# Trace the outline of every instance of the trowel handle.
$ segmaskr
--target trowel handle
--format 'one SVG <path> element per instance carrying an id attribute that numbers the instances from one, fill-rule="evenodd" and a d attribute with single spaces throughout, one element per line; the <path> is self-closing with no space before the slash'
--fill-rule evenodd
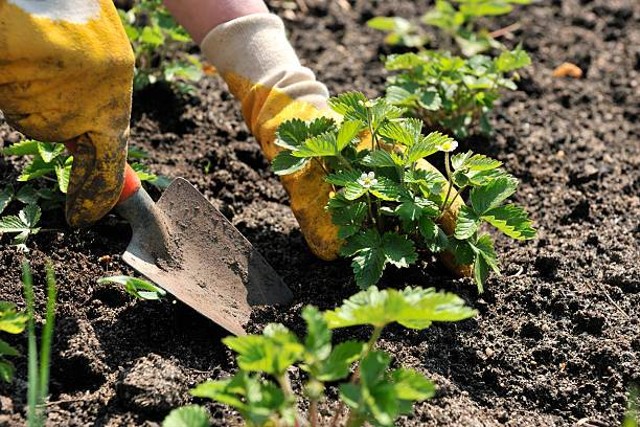
<path id="1" fill-rule="evenodd" d="M 127 200 L 136 193 L 141 187 L 141 182 L 137 174 L 127 162 L 125 165 L 124 178 L 124 184 L 117 203 L 116 206 Z"/>

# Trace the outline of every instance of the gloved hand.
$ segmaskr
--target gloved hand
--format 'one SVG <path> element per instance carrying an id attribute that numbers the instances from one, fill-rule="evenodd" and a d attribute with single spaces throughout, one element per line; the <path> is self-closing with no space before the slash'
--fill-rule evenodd
<path id="1" fill-rule="evenodd" d="M 286 36 L 282 21 L 273 14 L 252 14 L 222 24 L 211 30 L 201 43 L 202 51 L 227 83 L 232 93 L 241 101 L 244 118 L 253 134 L 259 142 L 267 159 L 272 160 L 280 149 L 274 142 L 276 130 L 282 122 L 295 118 L 306 120 L 333 114 L 326 104 L 329 96 L 326 86 L 316 81 L 314 74 L 308 68 L 302 67 Z M 305 169 L 293 174 L 282 177 L 282 182 L 290 197 L 291 207 L 312 252 L 323 260 L 331 260 L 336 258 L 342 243 L 337 237 L 337 227 L 332 222 L 330 214 L 324 209 L 332 187 L 324 181 L 325 174 L 315 162 L 309 162 Z M 455 227 L 455 219 L 462 202 L 457 196 L 452 206 L 442 219 L 442 225 L 447 233 L 452 234 Z M 423 167 L 429 169 L 435 169 L 425 161 Z M 446 265 L 455 267 L 450 257 Z M 453 268 L 459 274 L 466 274 L 463 270 Z"/>
<path id="2" fill-rule="evenodd" d="M 83 226 L 98 220 L 114 206 L 122 190 L 131 102 L 134 56 L 112 0 L 67 0 L 53 1 L 31 0 L 0 0 L 0 107 L 8 123 L 30 138 L 53 142 L 64 142 L 75 147 L 74 160 L 66 202 L 66 217 L 71 226 Z"/>

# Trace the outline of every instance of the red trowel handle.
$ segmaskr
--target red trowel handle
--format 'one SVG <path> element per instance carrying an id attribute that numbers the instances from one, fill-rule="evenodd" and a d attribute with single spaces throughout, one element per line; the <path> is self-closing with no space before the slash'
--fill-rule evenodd
<path id="1" fill-rule="evenodd" d="M 125 165 L 124 178 L 124 184 L 118 200 L 117 205 L 127 200 L 136 193 L 137 193 L 141 186 L 141 182 L 137 174 L 127 162 Z"/>
<path id="2" fill-rule="evenodd" d="M 124 177 L 124 184 L 117 203 L 116 206 L 120 204 L 128 199 L 136 193 L 137 193 L 141 186 L 141 182 L 136 173 L 131 167 L 128 163 L 125 164 Z M 65 146 L 71 153 L 75 153 L 77 147 L 75 141 L 70 141 L 65 143 Z"/>

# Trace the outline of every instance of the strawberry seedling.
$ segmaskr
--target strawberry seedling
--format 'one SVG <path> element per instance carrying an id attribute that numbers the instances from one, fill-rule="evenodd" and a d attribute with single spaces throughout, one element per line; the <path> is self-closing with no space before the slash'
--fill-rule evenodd
<path id="1" fill-rule="evenodd" d="M 388 33 L 384 40 L 386 44 L 393 45 L 399 45 L 409 47 L 415 47 L 419 48 L 425 45 L 428 41 L 428 37 L 422 28 L 411 21 L 400 17 L 375 17 L 366 22 L 368 27 Z"/>
<path id="2" fill-rule="evenodd" d="M 516 5 L 530 4 L 532 0 L 437 0 L 434 7 L 421 17 L 422 24 L 439 29 L 445 37 L 438 37 L 438 45 L 453 50 L 453 42 L 465 57 L 470 57 L 494 49 L 504 50 L 506 48 L 496 38 L 502 31 L 491 32 L 479 25 L 479 20 L 484 17 L 504 15 L 510 13 Z M 399 17 L 375 17 L 366 22 L 369 27 L 386 32 L 385 43 L 421 49 L 426 45 L 429 40 L 426 30 L 414 21 Z"/>
<path id="3" fill-rule="evenodd" d="M 334 187 L 326 207 L 339 229 L 338 237 L 345 241 L 340 255 L 352 258 L 352 265 L 357 285 L 363 289 L 376 284 L 389 264 L 399 268 L 408 267 L 427 251 L 438 253 L 447 251 L 455 255 L 458 265 L 471 265 L 480 292 L 490 270 L 500 272 L 491 236 L 481 231 L 483 222 L 490 224 L 508 236 L 520 240 L 532 239 L 535 233 L 524 209 L 504 202 L 515 192 L 519 181 L 501 168 L 502 162 L 471 152 L 450 156 L 457 146 L 456 140 L 435 131 L 425 136 L 422 132 L 423 124 L 418 118 L 402 118 L 404 111 L 383 99 L 369 100 L 361 93 L 349 92 L 329 100 L 330 107 L 343 118 L 341 123 L 323 117 L 310 122 L 294 120 L 283 123 L 278 130 L 276 143 L 283 149 L 275 158 L 272 166 L 276 174 L 288 175 L 309 167 L 320 167 L 326 175 L 325 180 Z M 438 152 L 444 152 L 446 177 L 424 159 Z M 459 195 L 467 195 L 468 203 L 464 207 Z"/>
<path id="4" fill-rule="evenodd" d="M 130 9 L 118 11 L 126 33 L 130 40 L 136 57 L 136 69 L 134 79 L 134 89 L 138 90 L 158 81 L 164 81 L 174 84 L 182 92 L 193 92 L 193 84 L 200 80 L 203 74 L 202 64 L 196 56 L 184 53 L 182 46 L 192 40 L 182 27 L 178 25 L 159 0 L 142 0 L 134 4 Z M 169 56 L 177 58 L 169 60 Z"/>
<path id="5" fill-rule="evenodd" d="M 515 5 L 523 5 L 530 4 L 532 0 L 437 0 L 434 8 L 426 13 L 422 18 L 423 23 L 438 28 L 455 41 L 464 56 L 470 57 L 494 48 L 503 49 L 502 45 L 494 39 L 492 33 L 478 25 L 478 20 L 483 17 L 504 15 L 511 13 Z"/>
<path id="6" fill-rule="evenodd" d="M 529 65 L 531 61 L 527 53 L 518 47 L 512 51 L 503 51 L 498 57 L 492 58 L 480 54 L 467 59 L 433 51 L 427 51 L 388 56 L 385 61 L 386 69 L 396 73 L 387 79 L 387 98 L 392 104 L 407 108 L 410 114 L 424 120 L 428 128 L 448 130 L 460 139 L 469 136 L 469 132 L 478 126 L 483 133 L 487 134 L 492 130 L 487 117 L 502 90 L 516 90 L 517 70 Z"/>
<path id="7" fill-rule="evenodd" d="M 12 184 L 0 190 L 0 215 L 4 212 L 11 202 L 16 201 L 26 205 L 14 215 L 7 215 L 0 217 L 0 236 L 4 233 L 16 234 L 12 243 L 24 252 L 28 250 L 25 244 L 29 236 L 36 234 L 41 230 L 38 226 L 43 210 L 59 209 L 64 203 L 64 196 L 67 191 L 73 161 L 73 157 L 65 149 L 63 144 L 49 143 L 32 140 L 23 140 L 0 150 L 1 155 L 25 156 L 31 159 L 23 168 L 17 182 L 23 182 L 35 180 L 40 180 L 38 188 L 28 184 L 20 187 L 17 191 Z M 162 189 L 169 185 L 166 178 L 152 174 L 147 167 L 138 162 L 130 164 L 142 182 L 147 182 Z M 129 159 L 143 159 L 147 156 L 144 151 L 134 148 L 130 148 Z"/>
<path id="8" fill-rule="evenodd" d="M 435 385 L 417 370 L 391 366 L 393 356 L 375 347 L 384 328 L 395 322 L 409 329 L 422 330 L 427 328 L 434 322 L 454 322 L 473 317 L 476 311 L 464 305 L 464 300 L 453 294 L 413 287 L 402 290 L 379 290 L 374 286 L 347 299 L 340 308 L 322 313 L 314 306 L 307 306 L 302 313 L 307 332 L 304 340 L 300 340 L 294 333 L 281 324 L 269 324 L 261 334 L 226 338 L 222 341 L 237 354 L 238 372 L 230 379 L 205 382 L 191 391 L 194 396 L 213 400 L 230 405 L 239 412 L 248 426 L 280 425 L 284 426 L 305 425 L 320 426 L 319 407 L 326 398 L 325 390 L 328 383 L 341 382 L 338 386 L 340 405 L 330 425 L 335 427 L 346 408 L 346 426 L 376 425 L 391 426 L 399 416 L 411 412 L 413 403 L 431 398 L 435 393 Z M 374 328 L 368 341 L 349 340 L 336 345 L 332 344 L 332 330 L 354 326 L 368 326 Z M 297 396 L 291 386 L 288 373 L 294 366 L 305 372 L 307 377 L 302 396 Z M 207 425 L 203 414 L 179 414 L 180 409 L 173 412 L 164 423 L 165 427 L 175 426 L 179 415 L 198 416 L 199 425 Z M 299 412 L 297 401 L 303 399 L 308 402 L 308 414 Z"/>
<path id="9" fill-rule="evenodd" d="M 129 276 L 112 276 L 100 278 L 97 282 L 100 284 L 113 283 L 123 286 L 126 292 L 138 299 L 149 300 L 158 300 L 166 296 L 166 292 L 152 283 L 142 279 Z"/>
<path id="10" fill-rule="evenodd" d="M 12 334 L 18 334 L 24 331 L 28 318 L 26 314 L 17 311 L 15 304 L 5 301 L 0 301 L 0 331 Z M 20 355 L 17 350 L 0 338 L 0 380 L 7 382 L 11 382 L 15 372 L 14 365 L 5 357 L 14 357 Z"/>

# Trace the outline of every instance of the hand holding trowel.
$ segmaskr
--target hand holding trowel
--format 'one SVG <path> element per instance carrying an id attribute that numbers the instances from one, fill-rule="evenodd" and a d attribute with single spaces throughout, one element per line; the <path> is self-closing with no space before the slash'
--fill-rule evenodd
<path id="1" fill-rule="evenodd" d="M 115 208 L 116 212 L 129 222 L 132 228 L 132 238 L 123 257 L 125 262 L 183 302 L 234 334 L 243 334 L 253 306 L 260 305 L 287 304 L 293 295 L 278 275 L 244 236 L 196 189 L 184 179 L 178 178 L 171 183 L 156 204 L 142 187 L 136 173 L 127 165 L 125 171 L 125 181 L 123 191 Z"/>

